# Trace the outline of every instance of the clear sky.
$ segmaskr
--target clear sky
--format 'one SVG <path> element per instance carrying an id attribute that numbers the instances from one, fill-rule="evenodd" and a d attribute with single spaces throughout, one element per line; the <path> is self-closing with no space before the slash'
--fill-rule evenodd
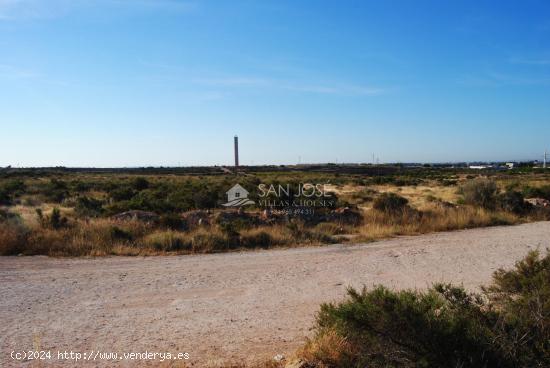
<path id="1" fill-rule="evenodd" d="M 151 0 L 0 0 L 0 166 L 112 166 L 211 165 L 232 163 L 233 134 L 240 135 L 241 164 L 332 162 L 371 162 L 373 153 L 383 162 L 429 162 L 540 159 L 546 146 L 550 149 L 550 1 L 486 1 L 345 1 L 252 0 L 248 1 Z"/>

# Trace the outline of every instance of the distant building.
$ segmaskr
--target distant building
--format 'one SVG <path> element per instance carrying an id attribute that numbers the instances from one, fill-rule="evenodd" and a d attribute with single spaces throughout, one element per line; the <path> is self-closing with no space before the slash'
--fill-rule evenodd
<path id="1" fill-rule="evenodd" d="M 504 164 L 506 165 L 505 166 L 509 169 L 513 169 L 515 164 L 512 162 L 508 162 Z"/>
<path id="2" fill-rule="evenodd" d="M 472 169 L 478 170 L 489 169 L 493 167 L 492 165 L 470 165 L 469 168 Z"/>

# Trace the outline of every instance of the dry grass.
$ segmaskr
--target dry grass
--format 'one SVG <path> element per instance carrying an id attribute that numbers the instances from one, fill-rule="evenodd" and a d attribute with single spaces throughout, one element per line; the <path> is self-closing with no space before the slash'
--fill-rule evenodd
<path id="1" fill-rule="evenodd" d="M 358 205 L 363 214 L 362 224 L 355 226 L 326 222 L 311 226 L 298 223 L 255 226 L 233 231 L 215 226 L 204 226 L 187 231 L 177 231 L 138 222 L 118 222 L 107 218 L 97 219 L 85 219 L 76 217 L 74 210 L 66 200 L 62 205 L 42 202 L 43 198 L 36 194 L 25 194 L 19 202 L 5 209 L 20 216 L 17 223 L 0 223 L 0 254 L 43 254 L 53 256 L 155 255 L 166 254 L 206 253 L 258 248 L 287 247 L 301 245 L 316 245 L 351 239 L 355 242 L 370 241 L 400 235 L 410 235 L 496 225 L 512 224 L 549 218 L 548 211 L 533 211 L 529 214 L 520 216 L 500 211 L 488 210 L 467 206 L 452 207 L 460 198 L 457 185 L 443 185 L 439 180 L 424 180 L 422 184 L 400 186 L 389 184 L 364 186 L 350 183 L 343 185 L 331 185 L 330 190 L 336 192 L 344 202 Z M 411 208 L 396 216 L 372 210 L 372 203 L 380 194 L 389 192 L 395 193 L 406 198 Z M 36 209 L 40 208 L 46 217 L 54 207 L 58 207 L 64 217 L 68 218 L 68 225 L 57 229 L 45 227 L 37 220 Z M 548 184 L 548 179 L 535 176 L 517 178 L 504 176 L 495 179 L 501 190 L 512 183 L 535 186 Z M 86 195 L 99 198 L 106 193 L 87 189 Z M 108 180 L 100 176 L 90 176 L 88 180 Z M 465 177 L 458 177 L 458 183 L 470 180 Z M 154 182 L 157 177 L 151 176 L 147 179 Z M 163 181 L 172 179 L 163 176 Z M 188 180 L 201 180 L 199 177 Z"/>
<path id="2" fill-rule="evenodd" d="M 33 222 L 27 225 L 23 219 L 17 223 L 0 223 L 0 254 L 5 255 L 21 254 L 28 255 L 75 256 L 142 255 L 209 253 L 246 249 L 316 245 L 335 242 L 338 235 L 350 236 L 353 242 L 371 241 L 399 235 L 411 235 L 496 225 L 514 224 L 539 218 L 525 218 L 506 212 L 492 211 L 466 206 L 446 208 L 433 203 L 430 208 L 422 212 L 408 208 L 399 214 L 389 214 L 374 210 L 363 211 L 363 223 L 358 226 L 344 226 L 333 223 L 321 223 L 312 227 L 300 223 L 282 224 L 254 227 L 240 230 L 236 232 L 225 232 L 218 226 L 206 226 L 188 231 L 177 231 L 160 228 L 137 221 L 120 222 L 109 219 L 70 220 L 67 226 L 57 229 L 41 226 Z M 348 239 L 339 237 L 341 242 Z"/>
<path id="3" fill-rule="evenodd" d="M 109 219 L 94 219 L 82 220 L 78 219 L 69 221 L 67 226 L 57 229 L 42 226 L 33 221 L 30 225 L 7 223 L 0 223 L 0 255 L 25 254 L 30 255 L 69 256 L 146 255 L 203 253 L 222 252 L 243 249 L 266 248 L 285 246 L 316 245 L 333 241 L 323 226 L 311 229 L 301 224 L 290 226 L 284 225 L 262 226 L 241 230 L 235 233 L 225 232 L 218 226 L 205 226 L 189 231 L 177 231 L 161 228 L 138 221 L 116 221 Z"/>
<path id="4" fill-rule="evenodd" d="M 456 186 L 444 186 L 432 184 L 434 185 L 429 185 L 407 186 L 399 187 L 388 185 L 373 186 L 373 189 L 381 193 L 390 192 L 398 194 L 408 199 L 410 204 L 415 208 L 422 210 L 429 208 L 431 203 L 434 198 L 440 201 L 452 203 L 456 203 L 459 198 Z"/>
<path id="5" fill-rule="evenodd" d="M 282 368 L 286 365 L 284 361 L 280 362 L 276 362 L 275 360 L 264 360 L 251 364 L 244 364 L 234 363 L 230 364 L 226 363 L 213 361 L 207 363 L 203 366 L 210 368 Z M 169 361 L 167 360 L 155 365 L 155 367 L 164 368 L 187 368 L 196 366 L 186 361 L 179 361 L 175 360 Z"/>
<path id="6" fill-rule="evenodd" d="M 308 366 L 320 368 L 336 367 L 343 366 L 345 363 L 346 357 L 353 355 L 353 347 L 342 335 L 337 333 L 331 329 L 327 329 L 313 339 L 308 340 L 304 346 L 296 352 L 296 356 L 303 361 L 308 362 Z"/>
<path id="7" fill-rule="evenodd" d="M 17 225 L 5 223 L 0 223 L 0 255 L 15 254 L 21 253 L 24 249 L 26 244 L 26 230 L 22 227 Z"/>
<path id="8" fill-rule="evenodd" d="M 453 203 L 457 203 L 460 197 L 457 191 L 457 186 L 445 186 L 435 183 L 427 183 L 427 184 L 412 186 L 379 185 L 367 186 L 357 185 L 331 186 L 330 190 L 338 194 L 340 198 L 350 203 L 355 204 L 364 209 L 370 209 L 369 200 L 364 199 L 375 198 L 377 193 L 394 193 L 404 197 L 408 200 L 411 206 L 420 210 L 429 209 L 433 200 Z"/>
<path id="9" fill-rule="evenodd" d="M 371 241 L 398 235 L 413 235 L 434 232 L 456 230 L 479 227 L 498 225 L 506 225 L 520 223 L 522 220 L 517 216 L 506 212 L 490 211 L 479 208 L 466 206 L 454 208 L 445 208 L 433 207 L 429 210 L 421 213 L 413 210 L 407 210 L 400 214 L 396 215 L 387 214 L 373 210 L 365 211 L 364 220 L 364 224 L 358 228 L 359 236 L 353 239 L 357 242 Z"/>

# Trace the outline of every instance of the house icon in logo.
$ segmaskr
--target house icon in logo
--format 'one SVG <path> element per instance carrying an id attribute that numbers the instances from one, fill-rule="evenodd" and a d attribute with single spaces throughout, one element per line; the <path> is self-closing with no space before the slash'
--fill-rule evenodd
<path id="1" fill-rule="evenodd" d="M 228 207 L 236 207 L 255 204 L 252 200 L 248 199 L 249 192 L 245 189 L 239 184 L 236 184 L 230 189 L 226 192 L 228 200 L 228 202 L 221 205 Z"/>

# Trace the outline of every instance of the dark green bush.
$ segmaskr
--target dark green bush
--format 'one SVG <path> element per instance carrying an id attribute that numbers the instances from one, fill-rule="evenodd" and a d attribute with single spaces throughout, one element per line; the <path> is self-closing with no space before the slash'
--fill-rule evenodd
<path id="1" fill-rule="evenodd" d="M 60 210 L 57 208 L 53 208 L 52 212 L 49 218 L 49 225 L 54 229 L 58 229 L 66 225 L 67 221 L 67 219 L 61 215 Z"/>
<path id="2" fill-rule="evenodd" d="M 401 177 L 397 177 L 392 183 L 396 186 L 413 186 L 420 185 L 423 181 L 423 180 L 419 178 Z"/>
<path id="3" fill-rule="evenodd" d="M 49 182 L 40 188 L 40 191 L 47 201 L 57 203 L 61 203 L 69 194 L 68 186 L 65 182 L 57 179 L 51 179 Z"/>
<path id="4" fill-rule="evenodd" d="M 22 180 L 16 179 L 12 179 L 4 182 L 0 182 L 0 204 L 10 205 L 14 200 L 14 199 L 24 193 L 26 189 L 26 185 Z"/>
<path id="5" fill-rule="evenodd" d="M 408 207 L 408 200 L 405 198 L 394 193 L 383 193 L 375 199 L 373 204 L 373 208 L 380 211 L 387 213 L 394 214 L 401 212 Z"/>
<path id="6" fill-rule="evenodd" d="M 88 191 L 91 189 L 92 189 L 92 184 L 89 182 L 84 182 L 79 180 L 75 180 L 71 182 L 71 184 L 72 188 L 78 193 L 80 193 Z"/>
<path id="7" fill-rule="evenodd" d="M 82 217 L 97 217 L 101 215 L 104 211 L 103 206 L 103 201 L 92 198 L 86 197 L 79 197 L 76 202 L 75 209 L 76 214 Z"/>
<path id="8" fill-rule="evenodd" d="M 10 204 L 11 200 L 10 195 L 5 189 L 0 187 L 0 204 L 6 205 Z"/>
<path id="9" fill-rule="evenodd" d="M 111 190 L 109 194 L 111 198 L 115 201 L 120 201 L 129 200 L 135 195 L 135 191 L 132 188 L 124 186 L 122 187 L 118 187 Z"/>
<path id="10" fill-rule="evenodd" d="M 21 220 L 20 216 L 18 214 L 10 212 L 11 211 L 7 210 L 0 208 L 0 222 L 20 222 Z"/>
<path id="11" fill-rule="evenodd" d="M 502 210 L 520 215 L 528 211 L 530 207 L 529 203 L 525 202 L 523 195 L 519 192 L 515 191 L 507 191 L 507 192 L 500 194 L 497 198 L 498 207 Z"/>
<path id="12" fill-rule="evenodd" d="M 176 214 L 169 213 L 161 216 L 160 215 L 159 221 L 159 225 L 168 229 L 180 231 L 187 230 L 187 224 L 186 222 L 180 215 Z"/>
<path id="13" fill-rule="evenodd" d="M 511 361 L 518 367 L 550 367 L 550 251 L 547 251 L 546 257 L 541 258 L 539 252 L 530 252 L 526 258 L 516 264 L 514 269 L 509 270 L 499 269 L 494 275 L 492 284 L 484 290 L 489 299 L 489 306 L 499 312 L 499 320 L 495 328 L 499 348 L 506 353 Z"/>
<path id="14" fill-rule="evenodd" d="M 546 186 L 536 187 L 530 187 L 528 186 L 523 189 L 523 194 L 525 198 L 543 198 L 549 200 L 550 200 L 550 185 L 544 185 Z"/>
<path id="15" fill-rule="evenodd" d="M 365 180 L 364 184 L 367 185 L 379 185 L 393 183 L 395 180 L 395 178 L 391 176 L 375 176 Z"/>
<path id="16" fill-rule="evenodd" d="M 148 180 L 142 177 L 138 177 L 133 180 L 132 185 L 135 190 L 140 191 L 144 190 L 149 188 L 150 184 Z"/>
<path id="17" fill-rule="evenodd" d="M 172 192 L 167 195 L 167 200 L 173 207 L 175 211 L 187 211 L 192 209 L 196 206 L 193 197 L 193 193 L 191 189 L 183 188 L 175 188 Z"/>
<path id="18" fill-rule="evenodd" d="M 44 215 L 42 210 L 39 208 L 35 209 L 38 221 L 41 226 L 47 228 L 47 227 L 55 229 L 59 229 L 66 226 L 69 223 L 66 217 L 62 216 L 60 210 L 55 206 L 49 216 Z"/>
<path id="19" fill-rule="evenodd" d="M 463 197 L 465 203 L 487 209 L 493 209 L 496 207 L 497 187 L 495 182 L 487 179 L 476 179 L 467 182 L 460 187 L 459 192 Z"/>
<path id="20" fill-rule="evenodd" d="M 380 286 L 370 291 L 364 289 L 360 292 L 350 289 L 348 299 L 340 304 L 323 304 L 318 316 L 316 340 L 322 341 L 323 337 L 331 333 L 341 337 L 346 343 L 331 347 L 331 355 L 317 351 L 313 343 L 309 356 L 316 357 L 308 362 L 310 367 L 496 367 L 510 367 L 525 368 L 550 366 L 550 251 L 542 260 L 536 252 L 532 252 L 511 271 L 499 270 L 494 274 L 493 283 L 480 294 L 466 292 L 463 288 L 445 284 L 438 284 L 423 292 L 410 290 L 394 292 Z"/>
<path id="21" fill-rule="evenodd" d="M 196 209 L 205 209 L 212 208 L 216 207 L 218 202 L 220 198 L 220 192 L 216 190 L 211 190 L 203 189 L 198 191 L 193 195 L 194 205 Z"/>
<path id="22" fill-rule="evenodd" d="M 129 241 L 133 240 L 133 235 L 129 232 L 117 226 L 113 226 L 109 229 L 110 233 L 110 237 L 114 240 L 124 240 Z"/>
<path id="23" fill-rule="evenodd" d="M 239 247 L 238 238 L 236 238 L 235 242 L 230 242 L 228 238 L 214 233 L 207 233 L 205 234 L 197 234 L 193 236 L 192 241 L 192 250 L 195 252 L 214 252 L 226 250 Z"/>
<path id="24" fill-rule="evenodd" d="M 221 231 L 224 235 L 226 237 L 231 240 L 231 243 L 239 243 L 239 238 L 240 234 L 239 233 L 237 224 L 236 224 L 232 222 L 223 222 L 218 225 Z"/>

